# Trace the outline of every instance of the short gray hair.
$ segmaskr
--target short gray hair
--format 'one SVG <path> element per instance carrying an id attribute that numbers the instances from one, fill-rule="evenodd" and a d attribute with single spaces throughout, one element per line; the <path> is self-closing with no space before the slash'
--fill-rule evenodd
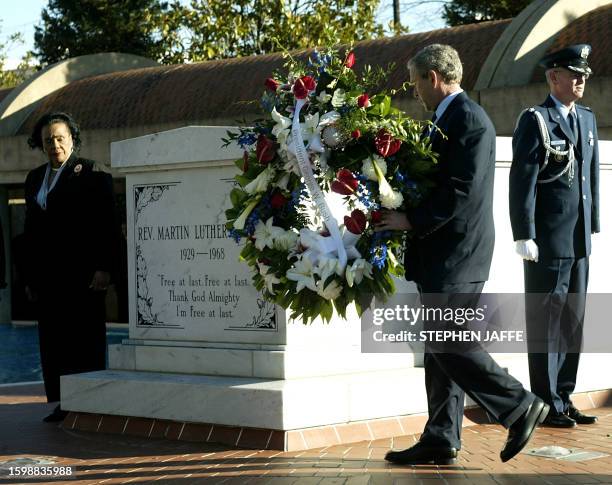
<path id="1" fill-rule="evenodd" d="M 413 67 L 418 75 L 425 77 L 430 70 L 438 72 L 446 84 L 457 83 L 461 82 L 463 71 L 462 64 L 457 51 L 452 46 L 441 44 L 432 44 L 423 48 L 413 57 L 408 62 L 408 69 Z"/>

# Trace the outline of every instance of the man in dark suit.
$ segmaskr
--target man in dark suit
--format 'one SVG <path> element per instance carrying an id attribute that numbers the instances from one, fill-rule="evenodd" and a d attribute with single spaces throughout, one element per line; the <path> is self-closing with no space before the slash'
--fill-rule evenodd
<path id="1" fill-rule="evenodd" d="M 488 275 L 493 252 L 494 232 L 492 207 L 495 164 L 495 130 L 484 110 L 467 96 L 461 88 L 462 66 L 457 52 L 450 46 L 436 44 L 423 48 L 408 63 L 411 81 L 415 88 L 415 94 L 427 109 L 434 111 L 435 126 L 430 132 L 433 150 L 439 154 L 439 167 L 435 187 L 419 207 L 406 212 L 385 211 L 376 230 L 405 230 L 411 233 L 411 241 L 406 249 L 405 266 L 409 278 L 416 282 L 424 305 L 433 300 L 438 306 L 441 299 L 454 306 L 457 301 L 473 305 L 477 301 Z M 537 425 L 547 415 L 548 407 L 542 400 L 525 390 L 519 382 L 505 371 L 483 350 L 462 351 L 457 347 L 447 348 L 449 352 L 430 351 L 426 348 L 424 364 L 429 418 L 419 442 L 408 450 L 387 452 L 386 461 L 402 464 L 454 464 L 460 445 L 465 391 L 501 424 L 509 429 L 508 439 L 500 455 L 503 462 L 509 460 L 525 446 Z"/>
<path id="2" fill-rule="evenodd" d="M 550 405 L 551 411 L 544 423 L 550 426 L 565 427 L 595 423 L 596 417 L 583 414 L 573 406 L 570 397 L 575 387 L 581 344 L 588 276 L 588 259 L 591 248 L 590 234 L 599 232 L 598 188 L 598 141 L 595 117 L 590 109 L 575 103 L 583 96 L 585 84 L 591 72 L 587 62 L 590 46 L 582 44 L 568 47 L 543 57 L 541 64 L 545 69 L 550 94 L 543 104 L 524 111 L 519 118 L 513 138 L 513 159 L 510 175 L 510 217 L 517 252 L 524 258 L 524 269 L 531 390 Z"/>

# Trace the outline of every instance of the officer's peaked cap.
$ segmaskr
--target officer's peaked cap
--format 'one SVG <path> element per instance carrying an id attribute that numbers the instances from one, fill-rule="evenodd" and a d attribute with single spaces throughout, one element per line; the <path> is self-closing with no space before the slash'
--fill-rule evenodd
<path id="1" fill-rule="evenodd" d="M 560 67 L 576 72 L 587 75 L 592 74 L 592 70 L 588 65 L 587 59 L 591 51 L 591 46 L 587 44 L 579 44 L 573 45 L 551 53 L 542 58 L 539 63 L 541 67 L 548 69 Z"/>

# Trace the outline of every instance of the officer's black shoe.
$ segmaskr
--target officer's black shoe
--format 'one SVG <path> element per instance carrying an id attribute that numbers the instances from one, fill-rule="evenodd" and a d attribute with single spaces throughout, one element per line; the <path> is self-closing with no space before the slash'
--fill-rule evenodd
<path id="1" fill-rule="evenodd" d="M 576 408 L 571 404 L 568 410 L 568 416 L 572 419 L 578 424 L 584 425 L 597 423 L 598 418 L 596 416 L 588 415 L 583 414 Z"/>
<path id="2" fill-rule="evenodd" d="M 451 465 L 456 463 L 457 459 L 457 449 L 452 447 L 434 446 L 418 443 L 412 447 L 402 451 L 389 451 L 385 456 L 385 460 L 395 464 L 408 465 L 424 465 L 428 464 L 445 465 Z"/>
<path id="3" fill-rule="evenodd" d="M 576 421 L 569 416 L 564 414 L 558 413 L 551 411 L 543 422 L 542 426 L 550 427 L 565 428 L 572 428 L 576 426 Z"/>
<path id="4" fill-rule="evenodd" d="M 60 406 L 58 405 L 53 411 L 53 412 L 44 418 L 43 419 L 44 422 L 58 422 L 63 421 L 68 414 L 68 412 L 66 411 L 61 410 Z"/>

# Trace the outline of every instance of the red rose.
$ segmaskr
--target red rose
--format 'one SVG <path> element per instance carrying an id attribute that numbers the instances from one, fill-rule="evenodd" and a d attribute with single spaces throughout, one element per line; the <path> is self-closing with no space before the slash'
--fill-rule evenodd
<path id="1" fill-rule="evenodd" d="M 382 214 L 381 211 L 377 210 L 373 210 L 370 214 L 372 222 L 375 223 L 376 223 L 380 222 L 382 218 Z"/>
<path id="2" fill-rule="evenodd" d="M 359 184 L 358 180 L 355 177 L 351 171 L 347 169 L 342 169 L 337 172 L 336 179 L 332 182 L 331 186 L 331 190 L 342 195 L 350 195 L 355 192 Z"/>
<path id="3" fill-rule="evenodd" d="M 248 170 L 249 166 L 249 155 L 248 151 L 245 150 L 243 153 L 243 166 L 242 168 L 245 173 Z"/>
<path id="4" fill-rule="evenodd" d="M 267 78 L 265 81 L 265 85 L 267 89 L 273 92 L 276 92 L 280 84 L 280 83 L 275 80 L 272 78 Z"/>
<path id="5" fill-rule="evenodd" d="M 309 92 L 316 90 L 316 83 L 314 79 L 310 76 L 304 76 L 297 80 L 296 80 L 293 86 L 293 93 L 297 99 L 304 99 L 308 96 Z"/>
<path id="6" fill-rule="evenodd" d="M 355 129 L 355 130 L 351 132 L 351 137 L 355 139 L 357 139 L 361 137 L 361 131 L 359 129 Z"/>
<path id="7" fill-rule="evenodd" d="M 265 165 L 272 161 L 275 155 L 276 151 L 274 146 L 274 142 L 261 133 L 257 139 L 256 152 L 256 157 L 260 164 Z"/>
<path id="8" fill-rule="evenodd" d="M 352 210 L 351 216 L 344 216 L 344 222 L 346 227 L 348 231 L 354 234 L 362 234 L 366 227 L 367 221 L 365 214 L 359 209 Z"/>
<path id="9" fill-rule="evenodd" d="M 347 56 L 344 64 L 347 68 L 351 68 L 354 66 L 355 62 L 355 55 L 353 51 L 350 51 Z"/>
<path id="10" fill-rule="evenodd" d="M 275 192 L 272 196 L 270 200 L 270 204 L 273 209 L 279 209 L 281 208 L 287 203 L 288 199 L 279 192 Z"/>
<path id="11" fill-rule="evenodd" d="M 387 130 L 383 128 L 377 134 L 375 138 L 375 146 L 379 154 L 383 157 L 387 157 L 392 155 L 396 153 L 399 149 L 401 145 L 401 140 L 394 139 L 391 135 Z"/>
<path id="12" fill-rule="evenodd" d="M 368 95 L 365 93 L 358 97 L 357 102 L 359 107 L 362 108 L 367 108 L 371 106 L 370 100 Z"/>

